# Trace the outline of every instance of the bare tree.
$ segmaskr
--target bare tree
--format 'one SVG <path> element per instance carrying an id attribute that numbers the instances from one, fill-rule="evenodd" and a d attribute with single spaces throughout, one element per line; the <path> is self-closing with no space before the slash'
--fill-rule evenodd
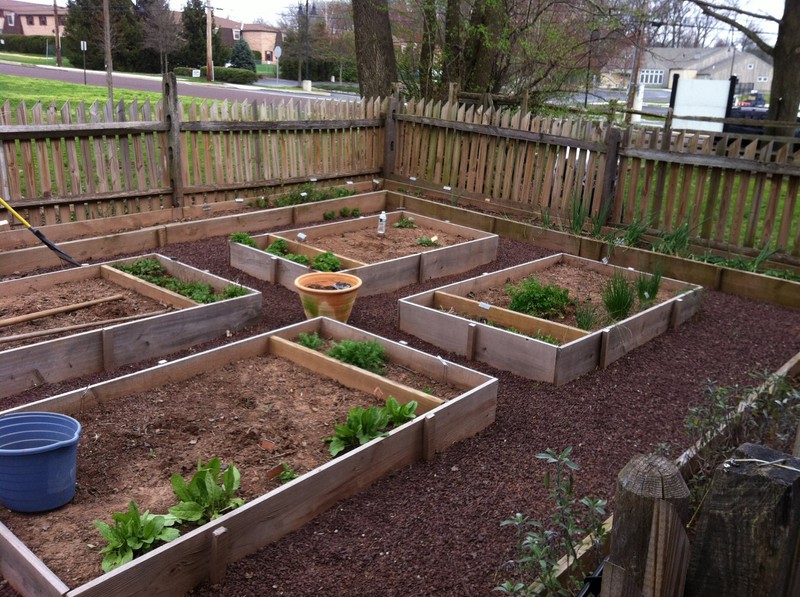
<path id="1" fill-rule="evenodd" d="M 388 0 L 353 0 L 353 20 L 355 31 L 356 60 L 361 94 L 366 98 L 386 96 L 390 94 L 392 85 L 397 79 L 397 69 L 389 13 Z"/>
<path id="2" fill-rule="evenodd" d="M 740 32 L 758 48 L 773 59 L 773 71 L 768 118 L 776 121 L 793 123 L 791 127 L 778 127 L 766 132 L 775 135 L 794 135 L 800 101 L 800 79 L 797 75 L 797 57 L 800 53 L 800 0 L 785 0 L 783 18 L 778 18 L 727 5 L 714 4 L 701 0 L 690 0 L 706 14 L 732 27 Z M 778 24 L 778 33 L 773 47 L 765 41 L 762 34 L 751 25 L 752 21 Z"/>
<path id="3" fill-rule="evenodd" d="M 143 34 L 143 46 L 158 51 L 160 60 L 161 74 L 167 72 L 169 67 L 169 55 L 176 52 L 183 46 L 182 27 L 178 17 L 170 9 L 168 0 L 151 0 L 143 4 L 143 15 L 144 21 Z"/>

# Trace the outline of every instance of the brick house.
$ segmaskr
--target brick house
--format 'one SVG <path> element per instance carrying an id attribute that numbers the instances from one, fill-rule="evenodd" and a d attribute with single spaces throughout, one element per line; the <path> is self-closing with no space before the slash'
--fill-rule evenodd
<path id="1" fill-rule="evenodd" d="M 63 34 L 63 28 L 67 11 L 66 7 L 58 7 L 54 10 L 53 5 L 31 3 L 14 0 L 0 0 L 0 34 L 10 35 L 45 36 L 55 36 L 55 18 L 57 9 L 59 21 L 59 34 Z"/>
<path id="2" fill-rule="evenodd" d="M 280 45 L 282 41 L 282 33 L 265 25 L 257 24 L 247 24 L 214 15 L 214 24 L 219 29 L 222 41 L 227 47 L 233 47 L 241 37 L 246 41 L 252 50 L 261 52 L 262 63 L 270 64 L 275 61 L 274 54 L 275 47 Z"/>

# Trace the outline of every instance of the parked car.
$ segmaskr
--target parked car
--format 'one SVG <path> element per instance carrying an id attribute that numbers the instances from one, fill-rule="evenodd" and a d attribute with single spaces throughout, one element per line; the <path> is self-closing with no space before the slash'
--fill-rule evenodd
<path id="1" fill-rule="evenodd" d="M 764 107 L 768 106 L 766 99 L 762 93 L 754 91 L 749 94 L 740 97 L 738 103 L 738 107 Z"/>

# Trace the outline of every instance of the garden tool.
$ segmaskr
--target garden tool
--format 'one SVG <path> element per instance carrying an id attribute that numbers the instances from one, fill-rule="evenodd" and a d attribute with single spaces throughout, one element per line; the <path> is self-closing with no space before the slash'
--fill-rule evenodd
<path id="1" fill-rule="evenodd" d="M 81 264 L 62 250 L 51 241 L 40 231 L 35 228 L 14 210 L 5 200 L 0 197 L 0 204 L 4 207 L 21 223 L 36 236 L 61 259 L 74 265 L 81 266 Z"/>

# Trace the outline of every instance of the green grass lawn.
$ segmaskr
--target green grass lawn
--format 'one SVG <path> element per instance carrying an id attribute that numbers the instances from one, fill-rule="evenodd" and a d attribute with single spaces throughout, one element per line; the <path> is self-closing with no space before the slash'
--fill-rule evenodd
<path id="1" fill-rule="evenodd" d="M 0 87 L 3 91 L 0 101 L 10 100 L 12 110 L 16 108 L 23 99 L 29 109 L 39 100 L 46 106 L 54 102 L 59 109 L 67 100 L 73 105 L 85 100 L 89 104 L 95 101 L 103 102 L 107 101 L 107 89 L 103 86 L 88 86 L 63 82 L 0 74 Z M 148 98 L 153 104 L 161 98 L 161 94 L 157 93 L 119 89 L 115 88 L 114 93 L 115 103 L 122 99 L 126 104 L 135 99 L 141 104 Z"/>
<path id="2" fill-rule="evenodd" d="M 8 52 L 4 52 L 0 51 L 0 60 L 5 60 L 18 63 L 27 64 L 35 64 L 56 66 L 56 60 L 55 56 L 47 56 L 23 54 Z M 67 67 L 73 66 L 67 58 L 62 56 L 62 66 Z"/>

